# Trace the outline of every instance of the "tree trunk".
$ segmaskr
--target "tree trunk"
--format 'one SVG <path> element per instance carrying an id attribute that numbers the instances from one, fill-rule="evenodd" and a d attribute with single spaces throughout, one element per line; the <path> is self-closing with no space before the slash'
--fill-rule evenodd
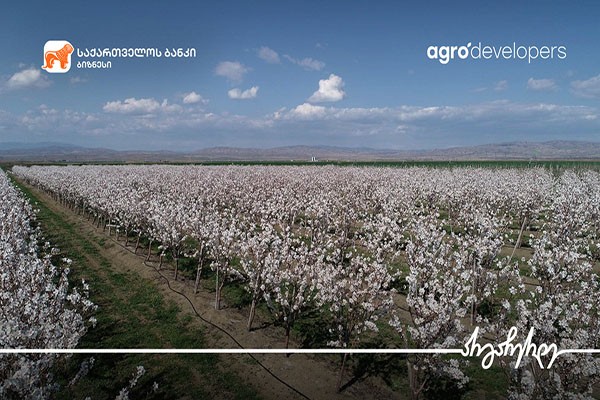
<path id="1" fill-rule="evenodd" d="M 219 271 L 219 266 L 217 266 L 216 273 L 216 283 L 215 302 L 215 308 L 216 310 L 220 310 L 220 290 Z"/>
<path id="2" fill-rule="evenodd" d="M 250 310 L 249 317 L 247 325 L 247 330 L 250 331 L 251 331 L 253 321 L 255 314 L 256 303 L 256 299 L 253 297 Z"/>
<path id="3" fill-rule="evenodd" d="M 340 392 L 342 387 L 342 383 L 345 367 L 347 357 L 347 353 L 344 353 L 343 355 L 342 362 L 339 375 L 337 384 L 337 388 L 336 388 L 338 393 Z"/>
<path id="4" fill-rule="evenodd" d="M 288 349 L 289 347 L 290 334 L 291 328 L 290 322 L 288 319 L 286 327 L 286 335 L 285 348 Z M 291 355 L 289 353 L 285 355 L 288 357 Z"/>
<path id="5" fill-rule="evenodd" d="M 511 255 L 511 260 L 514 255 L 516 251 L 516 249 L 520 247 L 523 233 L 526 225 L 527 219 L 528 218 L 524 217 L 522 225 L 516 242 Z"/>
<path id="6" fill-rule="evenodd" d="M 136 241 L 136 243 L 134 253 L 135 254 L 137 254 L 137 252 L 139 245 L 140 239 L 140 235 L 139 233 Z"/>
<path id="7" fill-rule="evenodd" d="M 148 251 L 146 261 L 149 261 L 151 256 L 151 252 L 152 240 L 150 240 L 149 243 L 148 247 Z"/>
<path id="8" fill-rule="evenodd" d="M 176 261 L 174 277 L 175 281 L 177 280 L 178 275 L 178 271 L 179 257 L 176 257 L 175 260 Z"/>
<path id="9" fill-rule="evenodd" d="M 477 283 L 476 272 L 476 268 L 475 259 L 473 262 L 473 268 L 472 272 L 473 272 L 472 293 L 473 298 L 471 306 L 471 326 L 473 326 L 475 321 L 476 305 L 475 294 Z"/>
<path id="10" fill-rule="evenodd" d="M 196 280 L 195 283 L 194 294 L 197 294 L 203 265 L 203 261 L 202 256 L 199 260 L 197 268 Z"/>
<path id="11" fill-rule="evenodd" d="M 413 366 L 408 357 L 406 361 L 407 365 L 408 375 L 410 391 L 410 396 L 411 400 L 418 400 L 418 393 L 415 380 L 415 372 L 413 368 Z"/>

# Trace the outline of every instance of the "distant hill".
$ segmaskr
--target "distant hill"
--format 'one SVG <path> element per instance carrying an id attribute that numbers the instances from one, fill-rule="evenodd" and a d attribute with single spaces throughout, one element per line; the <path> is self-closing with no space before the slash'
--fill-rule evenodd
<path id="1" fill-rule="evenodd" d="M 71 149 L 82 148 L 77 146 L 63 143 L 53 142 L 39 142 L 33 143 L 11 142 L 4 142 L 0 144 L 0 151 L 9 150 L 37 150 L 47 148 L 60 148 Z"/>
<path id="2" fill-rule="evenodd" d="M 525 159 L 600 159 L 600 142 L 566 141 L 549 141 L 547 142 L 515 142 L 483 145 L 468 147 L 460 147 L 438 150 L 428 151 L 428 157 L 443 159 L 482 159 L 486 160 Z"/>
<path id="3" fill-rule="evenodd" d="M 47 142 L 43 143 L 0 143 L 0 161 L 9 162 L 23 161 L 34 162 L 181 162 L 208 161 L 310 161 L 313 156 L 318 160 L 353 161 L 454 160 L 600 160 L 600 142 L 564 141 L 549 141 L 547 142 L 515 142 L 430 150 L 387 150 L 364 148 L 352 148 L 325 146 L 291 146 L 262 149 L 254 148 L 220 147 L 207 148 L 191 152 L 147 151 L 119 151 L 101 148 L 89 148 L 60 143 Z"/>

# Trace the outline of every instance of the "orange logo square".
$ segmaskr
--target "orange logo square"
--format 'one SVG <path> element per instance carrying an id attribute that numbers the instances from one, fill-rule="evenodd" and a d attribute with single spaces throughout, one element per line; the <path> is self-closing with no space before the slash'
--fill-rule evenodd
<path id="1" fill-rule="evenodd" d="M 67 41 L 63 40 L 50 40 L 45 43 L 44 48 L 44 65 L 41 67 L 50 73 L 65 73 L 69 71 L 71 66 L 71 55 L 75 48 Z"/>

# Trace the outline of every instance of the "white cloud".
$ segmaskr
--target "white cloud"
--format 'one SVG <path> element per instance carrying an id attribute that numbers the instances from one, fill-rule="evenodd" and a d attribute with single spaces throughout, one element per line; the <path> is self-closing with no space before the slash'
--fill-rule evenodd
<path id="1" fill-rule="evenodd" d="M 318 71 L 324 68 L 325 64 L 324 62 L 310 58 L 305 58 L 299 61 L 297 64 L 308 70 L 313 70 Z"/>
<path id="2" fill-rule="evenodd" d="M 254 86 L 249 89 L 242 91 L 238 88 L 235 88 L 228 91 L 228 96 L 232 99 L 252 99 L 256 97 L 258 92 L 259 88 L 258 86 Z"/>
<path id="3" fill-rule="evenodd" d="M 326 115 L 326 107 L 312 105 L 308 103 L 304 103 L 289 111 L 291 117 L 298 117 L 301 119 L 307 119 L 320 118 Z"/>
<path id="4" fill-rule="evenodd" d="M 70 78 L 70 80 L 69 80 L 71 84 L 76 84 L 88 82 L 86 81 L 88 80 L 79 76 L 75 76 L 75 77 Z"/>
<path id="5" fill-rule="evenodd" d="M 265 62 L 273 64 L 277 64 L 280 63 L 280 58 L 278 53 L 272 49 L 268 47 L 264 46 L 259 49 L 257 53 L 258 57 L 265 61 Z"/>
<path id="6" fill-rule="evenodd" d="M 529 78 L 527 82 L 527 89 L 537 91 L 549 91 L 557 89 L 557 85 L 553 79 L 539 79 Z"/>
<path id="7" fill-rule="evenodd" d="M 225 61 L 218 64 L 215 69 L 215 75 L 222 76 L 233 82 L 241 82 L 244 76 L 250 69 L 242 64 L 236 61 Z"/>
<path id="8" fill-rule="evenodd" d="M 40 88 L 49 86 L 50 84 L 46 77 L 41 75 L 41 70 L 36 68 L 31 67 L 27 69 L 20 71 L 14 74 L 10 77 L 6 83 L 6 86 L 11 89 L 18 89 L 32 87 L 36 87 Z"/>
<path id="9" fill-rule="evenodd" d="M 218 146 L 228 143 L 250 147 L 310 143 L 388 148 L 426 148 L 524 140 L 538 141 L 557 140 L 596 140 L 600 126 L 600 108 L 596 106 L 570 106 L 546 103 L 517 103 L 505 101 L 460 105 L 377 107 L 369 108 L 325 106 L 305 103 L 289 109 L 279 109 L 272 113 L 256 117 L 224 113 L 212 114 L 195 107 L 183 107 L 151 99 L 129 99 L 105 103 L 104 112 L 86 113 L 41 106 L 21 114 L 0 111 L 0 130 L 5 140 L 23 140 L 22 135 L 33 141 L 45 138 L 89 145 L 93 136 L 95 145 L 107 147 L 138 148 L 173 148 L 188 150 L 194 147 Z"/>
<path id="10" fill-rule="evenodd" d="M 310 102 L 335 102 L 341 100 L 345 97 L 345 92 L 341 89 L 345 86 L 342 78 L 334 74 L 331 74 L 328 79 L 323 79 L 319 81 L 319 89 L 307 100 Z"/>
<path id="11" fill-rule="evenodd" d="M 151 113 L 158 110 L 160 106 L 160 103 L 154 99 L 150 98 L 140 99 L 133 98 L 129 98 L 122 101 L 117 101 L 107 102 L 103 107 L 103 111 L 112 113 L 135 114 L 140 114 Z"/>
<path id="12" fill-rule="evenodd" d="M 278 120 L 284 117 L 287 109 L 286 107 L 282 107 L 277 110 L 278 111 L 273 112 L 270 116 L 273 120 Z"/>
<path id="13" fill-rule="evenodd" d="M 592 120 L 599 116 L 599 111 L 595 108 L 580 106 L 564 106 L 546 103 L 514 103 L 506 101 L 493 102 L 462 106 L 435 106 L 423 107 L 406 105 L 393 108 L 386 107 L 364 108 L 352 108 L 324 107 L 305 103 L 285 112 L 278 113 L 279 119 L 293 120 L 298 119 L 306 120 L 312 119 L 378 124 L 389 122 L 400 123 L 406 127 L 424 124 L 434 126 L 443 121 L 452 121 L 469 124 L 487 123 L 491 120 L 512 122 L 514 120 L 534 122 L 542 122 L 571 123 L 575 121 Z"/>
<path id="14" fill-rule="evenodd" d="M 183 103 L 186 104 L 190 104 L 201 103 L 205 104 L 208 103 L 208 100 L 204 99 L 201 95 L 197 93 L 193 91 L 191 92 L 183 95 Z"/>
<path id="15" fill-rule="evenodd" d="M 480 93 L 485 92 L 489 90 L 499 91 L 503 91 L 507 89 L 508 87 L 508 81 L 506 80 L 501 80 L 496 82 L 490 87 L 483 86 L 472 89 L 471 91 L 475 93 Z"/>
<path id="16" fill-rule="evenodd" d="M 502 80 L 495 83 L 494 90 L 497 91 L 503 91 L 507 89 L 508 87 L 508 81 L 506 80 Z"/>
<path id="17" fill-rule="evenodd" d="M 152 98 L 145 98 L 139 99 L 133 98 L 129 98 L 122 101 L 118 100 L 118 101 L 107 102 L 103 107 L 104 111 L 109 113 L 130 114 L 150 114 L 161 111 L 162 112 L 169 112 L 180 111 L 181 107 L 175 104 L 168 104 L 168 100 L 164 99 L 161 104 L 156 100 Z"/>
<path id="18" fill-rule="evenodd" d="M 165 112 L 178 112 L 182 110 L 182 107 L 176 104 L 169 104 L 167 100 L 163 98 L 163 100 L 160 107 L 160 111 Z"/>
<path id="19" fill-rule="evenodd" d="M 600 98 L 600 74 L 596 76 L 585 80 L 577 80 L 572 82 L 571 85 L 572 92 L 576 95 L 580 97 L 589 98 Z"/>
<path id="20" fill-rule="evenodd" d="M 284 55 L 285 58 L 292 63 L 300 66 L 307 70 L 319 71 L 325 67 L 325 63 L 324 62 L 307 57 L 308 58 L 298 59 L 294 58 L 288 55 Z"/>

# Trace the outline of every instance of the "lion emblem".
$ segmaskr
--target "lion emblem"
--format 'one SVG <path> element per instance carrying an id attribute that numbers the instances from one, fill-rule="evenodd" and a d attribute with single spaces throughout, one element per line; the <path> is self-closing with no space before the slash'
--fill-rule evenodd
<path id="1" fill-rule="evenodd" d="M 61 69 L 66 69 L 67 65 L 69 61 L 69 56 L 74 50 L 73 46 L 68 43 L 63 46 L 63 48 L 57 51 L 46 51 L 44 54 L 45 65 L 41 68 L 48 69 L 52 69 L 55 61 L 59 61 Z"/>

